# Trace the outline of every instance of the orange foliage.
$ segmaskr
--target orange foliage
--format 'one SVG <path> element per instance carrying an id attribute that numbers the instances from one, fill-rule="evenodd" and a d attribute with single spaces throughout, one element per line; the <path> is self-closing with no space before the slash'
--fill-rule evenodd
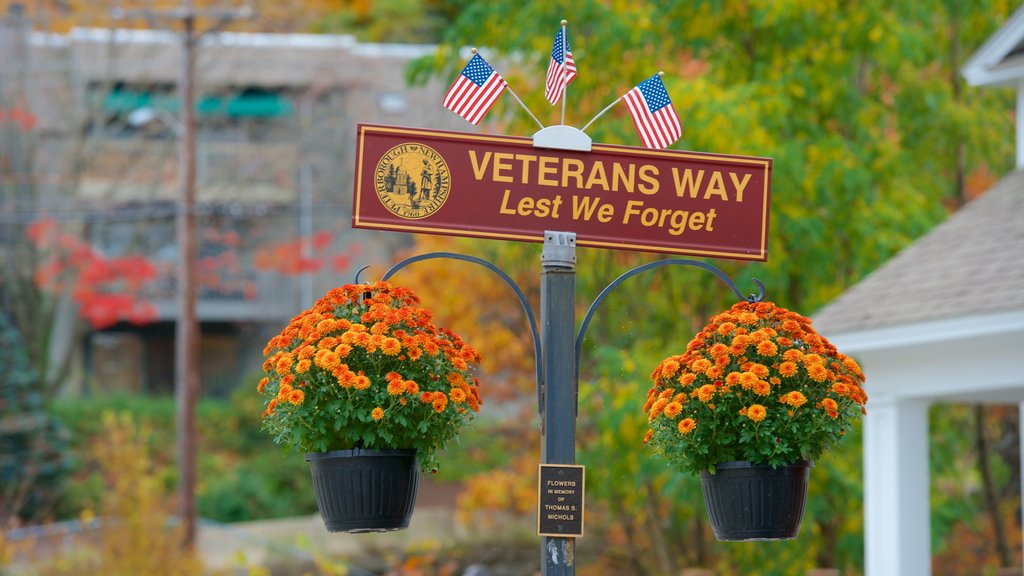
<path id="1" fill-rule="evenodd" d="M 457 502 L 457 518 L 461 523 L 471 526 L 493 527 L 500 522 L 500 517 L 494 512 L 503 512 L 517 514 L 528 514 L 535 510 L 538 501 L 537 486 L 537 464 L 540 460 L 539 455 L 539 441 L 534 435 L 529 445 L 535 448 L 519 456 L 505 468 L 477 474 L 467 479 Z"/>
<path id="2" fill-rule="evenodd" d="M 982 165 L 981 167 L 969 174 L 965 183 L 965 196 L 967 200 L 972 200 L 981 196 L 988 190 L 992 188 L 998 180 L 997 176 L 993 174 L 987 165 Z"/>

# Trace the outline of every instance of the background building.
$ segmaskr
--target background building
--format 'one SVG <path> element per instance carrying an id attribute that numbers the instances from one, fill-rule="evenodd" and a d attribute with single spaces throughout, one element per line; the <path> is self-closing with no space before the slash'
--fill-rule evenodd
<path id="1" fill-rule="evenodd" d="M 435 83 L 412 88 L 404 80 L 407 64 L 433 52 L 432 45 L 361 44 L 349 36 L 221 33 L 203 37 L 197 52 L 196 79 L 199 282 L 197 312 L 201 327 L 203 393 L 225 394 L 249 373 L 259 370 L 265 338 L 331 286 L 351 281 L 361 265 L 389 261 L 394 250 L 408 238 L 350 229 L 356 122 L 365 122 L 465 130 L 466 124 L 439 105 L 445 87 Z M 152 306 L 142 323 L 119 321 L 81 331 L 56 329 L 52 349 L 75 351 L 73 365 L 84 367 L 72 381 L 84 391 L 123 390 L 162 393 L 172 390 L 176 279 L 175 200 L 178 193 L 177 88 L 183 50 L 178 34 L 154 30 L 78 28 L 62 35 L 35 32 L 15 4 L 3 19 L 0 35 L 0 135 L 0 167 L 6 175 L 0 187 L 0 248 L 13 257 L 26 242 L 26 227 L 35 221 L 55 221 L 62 232 L 80 238 L 104 257 L 142 256 L 156 269 L 156 278 L 137 287 L 116 286 Z M 73 295 L 64 293 L 56 322 L 74 326 Z M 14 307 L 12 283 L 6 282 L 5 305 Z M 38 264 L 20 256 L 21 275 Z"/>

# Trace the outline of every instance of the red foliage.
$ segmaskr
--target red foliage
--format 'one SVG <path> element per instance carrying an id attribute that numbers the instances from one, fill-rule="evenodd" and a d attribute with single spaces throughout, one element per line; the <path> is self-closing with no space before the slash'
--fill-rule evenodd
<path id="1" fill-rule="evenodd" d="M 38 123 L 38 119 L 27 106 L 26 98 L 22 97 L 14 106 L 6 110 L 0 108 L 0 126 L 8 122 L 13 124 L 22 132 L 28 132 L 34 129 Z"/>
<path id="2" fill-rule="evenodd" d="M 69 294 L 78 306 L 81 317 L 97 330 L 123 321 L 139 324 L 153 321 L 158 317 L 155 307 L 140 296 L 142 290 L 160 275 L 174 274 L 173 269 L 164 266 L 162 270 L 152 261 L 142 256 L 108 257 L 75 235 L 67 232 L 57 222 L 43 218 L 28 225 L 24 236 L 41 252 L 42 258 L 35 272 L 34 281 L 39 288 L 55 294 Z M 360 245 L 351 245 L 346 253 L 333 252 L 334 234 L 330 231 L 320 231 L 309 237 L 289 240 L 257 250 L 254 255 L 254 269 L 291 275 L 321 271 L 328 263 L 336 272 L 349 268 L 352 257 L 360 253 Z M 257 298 L 256 285 L 244 273 L 237 249 L 241 240 L 237 232 L 207 228 L 202 231 L 204 243 L 224 249 L 215 255 L 202 258 L 197 262 L 197 281 L 205 288 L 226 293 L 237 293 L 249 300 Z M 307 240 L 312 249 L 310 257 L 302 255 Z"/>
<path id="3" fill-rule="evenodd" d="M 54 221 L 46 219 L 34 222 L 26 229 L 26 237 L 43 255 L 43 259 L 36 271 L 34 280 L 37 286 L 52 293 L 69 293 L 78 305 L 81 316 L 95 329 L 108 327 L 122 320 L 138 324 L 154 321 L 157 309 L 150 303 L 142 300 L 135 295 L 142 287 L 157 276 L 156 267 L 148 260 L 140 256 L 130 256 L 118 258 L 107 258 L 77 237 L 62 230 Z"/>
<path id="4" fill-rule="evenodd" d="M 256 250 L 254 257 L 254 266 L 256 270 L 267 272 L 275 272 L 285 275 L 296 275 L 317 272 L 323 269 L 326 262 L 330 262 L 333 270 L 342 271 L 348 268 L 352 257 L 361 251 L 361 247 L 356 244 L 348 246 L 349 253 L 328 254 L 333 245 L 333 231 L 320 231 L 308 237 L 288 240 Z M 307 241 L 311 248 L 312 255 L 306 257 L 303 253 Z"/>

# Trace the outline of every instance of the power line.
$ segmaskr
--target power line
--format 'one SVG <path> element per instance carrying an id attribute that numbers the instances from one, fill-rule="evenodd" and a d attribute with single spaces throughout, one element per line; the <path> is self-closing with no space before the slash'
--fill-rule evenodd
<path id="1" fill-rule="evenodd" d="M 67 222 L 86 221 L 141 221 L 160 220 L 174 217 L 177 213 L 177 207 L 169 204 L 110 208 L 56 208 L 0 209 L 0 223 L 11 224 L 22 224 L 46 218 Z M 198 217 L 226 217 L 239 220 L 291 216 L 300 212 L 302 207 L 292 204 L 276 205 L 198 204 L 194 211 Z M 311 212 L 331 218 L 344 218 L 350 215 L 351 204 L 313 203 Z"/>

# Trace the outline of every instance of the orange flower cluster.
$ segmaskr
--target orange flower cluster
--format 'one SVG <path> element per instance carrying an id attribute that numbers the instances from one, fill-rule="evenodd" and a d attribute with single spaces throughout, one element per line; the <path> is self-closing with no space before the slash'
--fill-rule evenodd
<path id="1" fill-rule="evenodd" d="M 768 461 L 778 464 L 816 457 L 840 438 L 863 412 L 867 397 L 861 386 L 865 376 L 855 361 L 841 353 L 813 329 L 810 319 L 768 302 L 753 303 L 741 302 L 713 318 L 688 345 L 684 353 L 665 358 L 650 375 L 655 385 L 648 392 L 645 408 L 650 428 L 645 439 L 685 469 L 696 472 L 730 460 Z"/>
<path id="2" fill-rule="evenodd" d="M 472 375 L 469 364 L 479 362 L 479 354 L 449 330 L 435 326 L 430 312 L 419 305 L 419 300 L 411 290 L 382 283 L 347 285 L 331 290 L 312 307 L 294 318 L 264 349 L 263 377 L 257 390 L 265 398 L 263 422 L 279 442 L 308 452 L 350 448 L 359 445 L 370 448 L 418 448 L 422 462 L 432 457 L 433 451 L 454 435 L 465 420 L 482 406 L 478 382 Z"/>

